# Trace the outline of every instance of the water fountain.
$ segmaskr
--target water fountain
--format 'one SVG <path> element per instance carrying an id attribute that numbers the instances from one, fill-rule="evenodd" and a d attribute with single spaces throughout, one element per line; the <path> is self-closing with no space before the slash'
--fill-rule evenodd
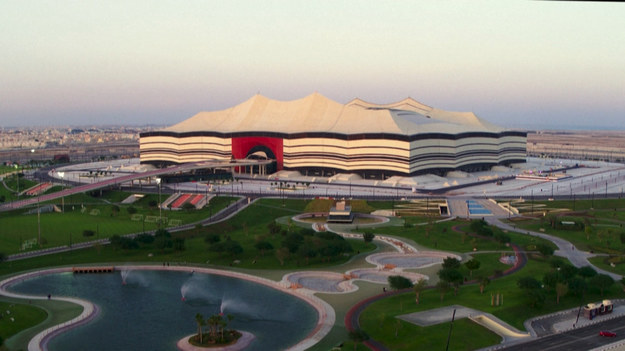
<path id="1" fill-rule="evenodd" d="M 126 285 L 127 284 L 127 280 L 128 276 L 129 275 L 131 270 L 129 269 L 121 269 L 120 272 L 122 280 L 122 285 Z"/>

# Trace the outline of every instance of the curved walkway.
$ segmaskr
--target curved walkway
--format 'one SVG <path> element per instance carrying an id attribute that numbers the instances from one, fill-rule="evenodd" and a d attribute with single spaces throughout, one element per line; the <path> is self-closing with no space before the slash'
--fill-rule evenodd
<path id="1" fill-rule="evenodd" d="M 47 350 L 46 343 L 53 337 L 65 331 L 86 323 L 92 320 L 99 312 L 99 308 L 94 304 L 88 301 L 76 298 L 62 297 L 51 297 L 32 295 L 18 294 L 7 291 L 6 288 L 16 282 L 45 274 L 59 273 L 71 271 L 71 268 L 61 268 L 32 272 L 19 275 L 6 279 L 0 282 L 0 295 L 21 299 L 40 300 L 49 299 L 74 303 L 83 307 L 82 313 L 78 316 L 68 321 L 48 328 L 35 335 L 30 341 L 28 345 L 28 350 L 32 351 Z"/>
<path id="2" fill-rule="evenodd" d="M 558 237 L 543 233 L 519 229 L 503 222 L 497 218 L 493 217 L 484 219 L 490 224 L 509 231 L 539 237 L 553 242 L 558 248 L 555 254 L 566 258 L 576 267 L 589 266 L 596 270 L 599 273 L 608 275 L 617 281 L 623 278 L 622 276 L 602 269 L 595 266 L 587 259 L 596 255 L 575 249 L 574 245 L 564 239 Z"/>

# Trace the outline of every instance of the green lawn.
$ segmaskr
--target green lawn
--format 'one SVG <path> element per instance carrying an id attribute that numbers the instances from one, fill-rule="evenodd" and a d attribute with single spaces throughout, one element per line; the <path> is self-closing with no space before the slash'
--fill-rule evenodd
<path id="1" fill-rule="evenodd" d="M 552 228 L 549 221 L 544 218 L 538 219 L 514 220 L 514 225 L 520 228 L 538 232 L 542 232 L 559 237 L 571 242 L 580 250 L 607 253 L 618 253 L 625 252 L 625 242 L 621 241 L 621 233 L 625 232 L 621 225 L 609 220 L 598 218 L 590 218 L 582 216 L 559 216 L 557 220 L 581 223 L 581 227 L 563 225 L 556 228 Z M 588 222 L 592 229 L 588 234 L 584 229 L 584 219 Z"/>
<path id="2" fill-rule="evenodd" d="M 3 230 L 3 234 L 0 238 L 0 246 L 5 254 L 11 254 L 19 252 L 23 243 L 28 240 L 37 242 L 40 224 L 43 248 L 62 246 L 112 236 L 154 230 L 158 228 L 159 210 L 148 205 L 155 195 L 149 195 L 132 205 L 119 205 L 120 211 L 115 213 L 111 204 L 91 204 L 73 203 L 66 200 L 61 206 L 61 199 L 58 199 L 59 208 L 64 207 L 65 212 L 61 213 L 53 212 L 41 214 L 39 220 L 35 208 L 25 209 L 9 212 L 0 213 L 0 226 Z M 186 224 L 195 222 L 209 217 L 211 213 L 215 213 L 229 205 L 233 199 L 225 196 L 211 199 L 210 206 L 199 210 L 162 211 L 162 216 L 172 223 Z M 131 206 L 135 208 L 142 219 L 134 220 L 128 210 Z M 87 237 L 83 236 L 84 230 L 92 230 L 96 235 Z M 25 250 L 31 250 L 38 249 L 36 244 Z M 30 214 L 23 214 L 30 210 L 35 210 Z"/>
<path id="3" fill-rule="evenodd" d="M 0 336 L 5 342 L 10 337 L 25 329 L 32 327 L 44 321 L 48 315 L 43 309 L 26 304 L 20 303 L 0 301 Z"/>
<path id="4" fill-rule="evenodd" d="M 607 210 L 612 209 L 621 209 L 625 208 L 625 198 L 621 199 L 597 199 L 601 195 L 597 194 L 597 198 L 593 201 L 592 199 L 582 200 L 576 199 L 574 202 L 572 199 L 568 200 L 546 201 L 533 201 L 535 215 L 536 214 L 542 213 L 545 209 L 547 212 L 555 210 L 566 210 L 575 211 L 590 210 L 591 208 L 598 209 L 603 209 Z M 511 206 L 516 206 L 520 207 L 522 213 L 527 214 L 531 214 L 532 204 L 530 198 L 525 198 L 525 202 L 513 202 Z"/>
<path id="5" fill-rule="evenodd" d="M 238 214 L 231 220 L 198 229 L 174 233 L 173 237 L 185 238 L 185 251 L 176 251 L 172 249 L 158 250 L 152 245 L 147 245 L 131 250 L 116 250 L 109 245 L 102 246 L 30 259 L 7 262 L 0 264 L 0 275 L 37 268 L 61 265 L 75 265 L 81 263 L 118 262 L 180 262 L 226 266 L 234 265 L 241 268 L 260 269 L 284 269 L 325 267 L 346 262 L 359 252 L 367 252 L 375 249 L 375 245 L 360 239 L 349 240 L 353 250 L 351 254 L 324 261 L 321 257 L 312 258 L 307 262 L 294 256 L 286 259 L 283 266 L 275 255 L 275 249 L 263 253 L 254 247 L 256 238 L 262 238 L 270 242 L 276 248 L 280 248 L 283 238 L 281 234 L 270 235 L 266 226 L 277 217 L 297 214 L 307 203 L 302 200 L 287 200 L 283 208 L 281 200 L 261 199 Z M 239 242 L 243 248 L 243 253 L 233 256 L 224 253 L 210 252 L 204 239 L 207 234 L 219 234 L 225 241 L 225 235 Z M 86 217 L 78 217 L 83 223 Z"/>
<path id="6" fill-rule="evenodd" d="M 384 235 L 391 235 L 406 238 L 412 240 L 418 244 L 433 249 L 464 253 L 473 251 L 474 248 L 480 251 L 488 251 L 492 250 L 503 251 L 510 251 L 511 248 L 494 240 L 472 237 L 465 233 L 470 233 L 469 222 L 462 220 L 454 220 L 437 223 L 433 223 L 424 225 L 408 226 L 388 226 L 371 229 L 372 233 Z M 549 246 L 555 248 L 554 244 L 546 240 L 517 233 L 510 232 L 505 234 L 510 236 L 512 242 L 525 249 L 528 245 L 535 245 L 541 243 Z M 501 229 L 494 227 L 490 227 L 494 234 L 501 233 Z M 413 220 L 408 217 L 403 218 L 410 223 L 418 220 Z M 460 232 L 452 229 L 457 226 Z"/>

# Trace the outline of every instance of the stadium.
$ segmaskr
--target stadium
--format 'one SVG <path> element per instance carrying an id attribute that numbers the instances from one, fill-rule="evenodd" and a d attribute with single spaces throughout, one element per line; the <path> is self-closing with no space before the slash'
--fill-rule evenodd
<path id="1" fill-rule="evenodd" d="M 484 121 L 471 112 L 452 112 L 426 106 L 411 98 L 390 104 L 373 104 L 357 98 L 344 105 L 315 92 L 304 98 L 291 101 L 277 101 L 258 94 L 238 105 L 221 111 L 201 112 L 186 120 L 165 129 L 140 133 L 140 162 L 159 166 L 202 161 L 253 158 L 275 160 L 271 165 L 251 167 L 237 170 L 244 173 L 270 174 L 280 170 L 294 170 L 308 176 L 330 176 L 340 173 L 355 173 L 366 179 L 385 179 L 391 176 L 413 176 L 426 173 L 441 174 L 454 170 L 471 171 L 488 170 L 491 166 L 526 162 L 526 132 L 507 130 Z"/>

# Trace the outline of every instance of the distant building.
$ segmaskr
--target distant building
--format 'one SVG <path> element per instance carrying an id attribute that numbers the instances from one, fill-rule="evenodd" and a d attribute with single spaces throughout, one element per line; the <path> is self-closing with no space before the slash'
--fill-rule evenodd
<path id="1" fill-rule="evenodd" d="M 266 158 L 276 160 L 271 169 L 246 169 L 241 171 L 268 174 L 281 169 L 296 170 L 308 175 L 329 176 L 338 173 L 356 173 L 365 178 L 385 179 L 393 175 L 409 176 L 426 173 L 442 174 L 452 170 L 474 171 L 487 169 L 493 166 L 525 162 L 526 152 L 526 132 L 505 130 L 481 119 L 471 112 L 451 112 L 429 107 L 409 98 L 393 104 L 379 105 L 356 99 L 344 105 L 316 93 L 293 101 L 276 101 L 257 95 L 238 105 L 221 111 L 203 112 L 165 129 L 140 133 L 140 162 L 163 166 L 165 165 L 216 159 Z"/>

